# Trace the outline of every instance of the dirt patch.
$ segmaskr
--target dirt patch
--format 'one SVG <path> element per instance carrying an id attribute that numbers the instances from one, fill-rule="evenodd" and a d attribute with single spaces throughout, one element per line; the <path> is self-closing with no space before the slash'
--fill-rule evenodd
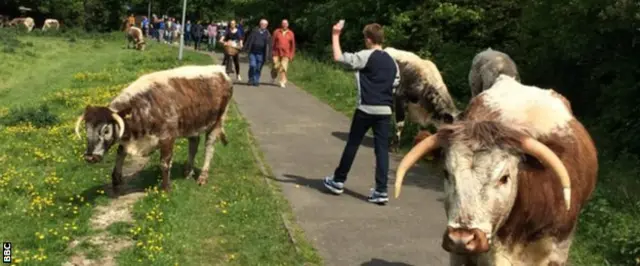
<path id="1" fill-rule="evenodd" d="M 104 257 L 97 259 L 88 259 L 85 254 L 79 253 L 72 256 L 69 261 L 63 264 L 63 266 L 113 266 L 117 265 L 114 256 L 124 249 L 132 245 L 133 241 L 125 237 L 112 235 L 106 230 L 109 225 L 118 222 L 133 222 L 132 211 L 134 203 L 146 195 L 142 192 L 136 192 L 126 193 L 133 189 L 127 186 L 123 195 L 113 199 L 105 206 L 97 206 L 90 220 L 90 227 L 97 232 L 97 234 L 73 241 L 69 245 L 69 249 L 73 249 L 82 243 L 86 243 L 99 249 Z M 131 156 L 123 168 L 123 174 L 127 180 L 125 182 L 135 177 L 136 173 L 143 169 L 148 161 L 148 158 L 134 157 Z M 109 189 L 104 189 L 110 192 L 110 186 L 108 184 Z"/>

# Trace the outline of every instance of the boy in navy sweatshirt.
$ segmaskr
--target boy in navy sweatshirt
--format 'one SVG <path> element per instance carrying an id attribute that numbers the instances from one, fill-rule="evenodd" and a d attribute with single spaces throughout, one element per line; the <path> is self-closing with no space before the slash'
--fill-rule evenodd
<path id="1" fill-rule="evenodd" d="M 334 193 L 340 195 L 343 191 L 345 182 L 359 147 L 367 131 L 373 127 L 376 162 L 375 181 L 375 187 L 368 198 L 369 203 L 387 204 L 388 200 L 387 188 L 389 165 L 389 138 L 393 99 L 393 88 L 398 86 L 400 77 L 398 67 L 394 59 L 381 49 L 384 36 L 382 26 L 376 23 L 365 25 L 363 32 L 366 48 L 356 53 L 342 53 L 340 45 L 340 36 L 343 25 L 339 24 L 333 26 L 332 37 L 333 59 L 350 69 L 355 70 L 358 93 L 357 106 L 352 121 L 348 139 L 339 164 L 332 175 L 325 177 L 324 186 Z"/>

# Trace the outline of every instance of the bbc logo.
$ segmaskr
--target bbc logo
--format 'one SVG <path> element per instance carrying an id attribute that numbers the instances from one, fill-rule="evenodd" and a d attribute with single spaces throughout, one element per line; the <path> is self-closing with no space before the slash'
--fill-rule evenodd
<path id="1" fill-rule="evenodd" d="M 3 263 L 10 263 L 12 262 L 12 258 L 11 253 L 12 246 L 11 242 L 4 242 L 3 245 Z"/>

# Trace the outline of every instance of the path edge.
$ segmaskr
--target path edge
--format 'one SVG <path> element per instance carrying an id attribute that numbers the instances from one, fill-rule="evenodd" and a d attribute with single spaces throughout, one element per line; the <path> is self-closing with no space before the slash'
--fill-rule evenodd
<path id="1" fill-rule="evenodd" d="M 251 125 L 245 135 L 249 143 L 250 148 L 255 161 L 259 168 L 264 182 L 271 192 L 276 198 L 277 203 L 284 206 L 284 210 L 280 211 L 280 216 L 282 224 L 287 233 L 289 240 L 294 247 L 297 254 L 306 260 L 304 265 L 324 265 L 323 260 L 316 249 L 307 238 L 306 234 L 297 223 L 291 206 L 289 202 L 284 196 L 279 186 L 273 183 L 275 176 L 269 165 L 265 163 L 264 154 L 259 148 L 259 142 L 254 136 Z M 232 99 L 234 111 L 246 121 L 250 124 L 250 122 L 243 114 L 240 110 L 236 101 Z"/>

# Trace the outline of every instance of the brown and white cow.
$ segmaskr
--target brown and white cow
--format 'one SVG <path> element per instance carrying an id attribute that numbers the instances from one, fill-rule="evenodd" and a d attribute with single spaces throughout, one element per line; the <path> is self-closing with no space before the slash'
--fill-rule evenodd
<path id="1" fill-rule="evenodd" d="M 499 75 L 504 74 L 512 77 L 520 82 L 520 78 L 517 67 L 515 63 L 510 56 L 502 52 L 489 48 L 479 53 L 473 58 L 468 78 L 471 91 L 471 96 L 474 97 L 483 91 L 486 90 L 492 86 Z"/>
<path id="2" fill-rule="evenodd" d="M 9 26 L 10 20 L 9 22 L 9 17 L 5 15 L 0 15 L 0 28 L 6 27 Z"/>
<path id="3" fill-rule="evenodd" d="M 132 43 L 134 44 L 136 49 L 143 51 L 145 48 L 146 42 L 145 42 L 143 33 L 141 29 L 137 27 L 133 26 L 132 26 L 127 29 L 126 37 L 128 41 L 127 46 L 127 48 L 130 48 Z"/>
<path id="4" fill-rule="evenodd" d="M 32 31 L 32 30 L 35 25 L 33 18 L 29 17 L 25 17 L 27 18 L 15 18 L 9 22 L 9 25 L 13 27 L 19 27 L 24 26 L 27 30 L 28 32 Z"/>
<path id="5" fill-rule="evenodd" d="M 396 173 L 395 192 L 399 196 L 404 176 L 409 168 L 423 155 L 438 150 L 442 151 L 444 164 L 445 210 L 448 221 L 442 244 L 443 248 L 450 252 L 451 265 L 565 265 L 580 212 L 587 202 L 595 187 L 598 169 L 597 151 L 587 130 L 573 115 L 567 100 L 555 91 L 523 85 L 508 75 L 500 75 L 492 87 L 473 98 L 468 108 L 455 123 L 441 127 L 436 134 L 426 137 L 404 157 Z"/>
<path id="6" fill-rule="evenodd" d="M 408 115 L 410 121 L 418 124 L 423 127 L 427 126 L 431 124 L 438 126 L 444 123 L 450 123 L 454 121 L 459 112 L 437 67 L 432 61 L 420 58 L 419 56 L 411 52 L 397 49 L 392 47 L 388 47 L 383 50 L 388 53 L 397 62 L 400 74 L 400 84 L 395 93 L 394 98 L 396 125 L 396 134 L 394 140 L 394 145 L 399 142 L 404 125 L 405 119 L 405 111 Z"/>
<path id="7" fill-rule="evenodd" d="M 42 31 L 46 31 L 48 29 L 53 29 L 58 30 L 60 26 L 60 24 L 58 20 L 56 19 L 46 19 L 44 22 L 42 29 Z"/>
<path id="8" fill-rule="evenodd" d="M 116 163 L 112 173 L 112 180 L 114 191 L 118 192 L 122 179 L 122 168 L 126 155 L 145 156 L 159 148 L 163 181 L 161 186 L 166 192 L 171 189 L 169 173 L 172 163 L 172 155 L 175 141 L 179 138 L 187 138 L 189 143 L 189 153 L 184 175 L 193 176 L 193 165 L 201 134 L 205 133 L 205 159 L 198 181 L 199 185 L 206 184 L 210 165 L 214 152 L 214 143 L 219 136 L 225 146 L 227 142 L 223 126 L 232 95 L 233 85 L 223 66 L 211 65 L 209 66 L 185 66 L 143 75 L 125 89 L 106 106 L 87 106 L 83 115 L 78 118 L 76 125 L 76 134 L 80 137 L 80 126 L 84 119 L 87 132 L 87 147 L 84 157 L 87 162 L 94 163 L 101 161 L 112 145 L 118 143 Z"/>

